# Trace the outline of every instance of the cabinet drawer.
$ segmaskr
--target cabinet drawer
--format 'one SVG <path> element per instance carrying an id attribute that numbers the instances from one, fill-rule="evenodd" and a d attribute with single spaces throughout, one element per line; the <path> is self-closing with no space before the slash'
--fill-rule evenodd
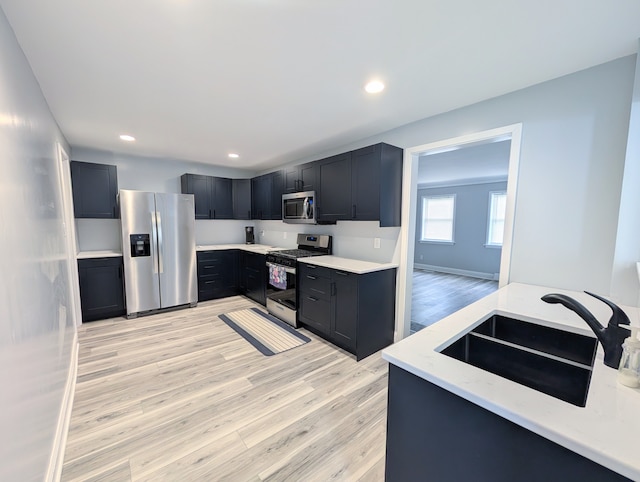
<path id="1" fill-rule="evenodd" d="M 329 300 L 331 295 L 331 280 L 327 278 L 317 276 L 313 273 L 307 273 L 298 277 L 298 284 L 301 295 L 305 294 L 309 296 L 325 300 Z"/>
<path id="2" fill-rule="evenodd" d="M 211 260 L 218 260 L 222 259 L 228 251 L 220 250 L 212 250 L 208 251 L 197 251 L 197 258 L 198 262 L 202 261 Z"/>
<path id="3" fill-rule="evenodd" d="M 299 299 L 299 320 L 304 323 L 316 329 L 322 333 L 328 335 L 330 334 L 330 325 L 331 305 L 330 301 L 324 300 L 300 292 Z"/>
<path id="4" fill-rule="evenodd" d="M 223 264 L 221 261 L 214 259 L 209 260 L 198 261 L 198 265 L 197 269 L 198 277 L 219 274 L 223 268 Z"/>
<path id="5" fill-rule="evenodd" d="M 308 274 L 316 277 L 329 278 L 331 277 L 331 271 L 329 268 L 303 263 L 305 262 L 298 262 L 298 267 L 297 271 L 299 276 L 303 277 Z"/>
<path id="6" fill-rule="evenodd" d="M 216 275 L 211 276 L 198 276 L 198 290 L 207 290 L 216 289 L 221 287 L 221 277 Z"/>

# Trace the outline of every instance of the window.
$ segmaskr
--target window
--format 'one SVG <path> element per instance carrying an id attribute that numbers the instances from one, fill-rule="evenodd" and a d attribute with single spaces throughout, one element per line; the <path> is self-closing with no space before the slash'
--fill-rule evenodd
<path id="1" fill-rule="evenodd" d="M 487 237 L 487 246 L 501 247 L 503 243 L 504 228 L 506 207 L 506 192 L 490 192 Z"/>
<path id="2" fill-rule="evenodd" d="M 421 241 L 444 242 L 448 242 L 453 243 L 453 234 L 455 203 L 455 195 L 444 195 L 442 196 L 426 196 L 422 198 L 422 224 Z"/>

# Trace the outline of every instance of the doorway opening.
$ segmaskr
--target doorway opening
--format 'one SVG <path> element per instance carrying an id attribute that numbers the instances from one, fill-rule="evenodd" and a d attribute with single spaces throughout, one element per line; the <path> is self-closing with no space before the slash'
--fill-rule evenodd
<path id="1" fill-rule="evenodd" d="M 488 287 L 479 289 L 475 296 L 479 298 L 509 283 L 521 133 L 521 123 L 485 131 L 405 149 L 403 181 L 403 216 L 400 237 L 400 257 L 396 341 L 415 331 L 411 327 L 414 278 L 414 266 L 441 276 L 488 279 Z M 489 203 L 490 192 L 503 193 L 504 217 L 494 225 L 493 235 L 487 220 L 492 218 L 489 205 L 485 204 L 487 211 L 480 221 L 485 225 L 478 229 L 478 214 L 464 214 L 475 220 L 475 228 L 455 223 L 455 214 L 447 215 L 437 208 L 449 203 L 449 213 L 455 213 L 455 203 L 462 200 L 461 191 L 468 198 L 468 191 L 484 191 Z M 444 301 L 442 310 L 434 309 L 428 325 L 476 300 L 466 293 L 457 300 Z M 493 163 L 483 159 L 483 155 L 465 156 L 472 152 L 488 154 L 500 152 L 501 159 Z M 427 296 L 443 298 L 441 294 L 418 293 L 420 287 L 416 285 L 416 297 Z M 489 255 L 483 257 L 493 260 L 493 264 L 476 260 L 478 253 Z M 425 215 L 432 218 L 431 227 L 425 230 Z M 459 210 L 467 210 L 471 204 L 465 199 L 466 207 L 458 206 Z M 485 241 L 478 247 L 479 234 Z M 496 236 L 496 227 L 500 228 L 502 236 Z M 454 251 L 458 252 L 457 257 L 450 256 Z M 487 186 L 466 187 L 474 184 Z M 439 197 L 448 199 L 444 203 Z M 475 229 L 475 235 L 468 234 Z"/>

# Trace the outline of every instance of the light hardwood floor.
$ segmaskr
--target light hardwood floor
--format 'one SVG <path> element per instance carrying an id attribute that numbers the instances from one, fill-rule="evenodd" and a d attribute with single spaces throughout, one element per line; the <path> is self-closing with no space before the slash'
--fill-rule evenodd
<path id="1" fill-rule="evenodd" d="M 387 386 L 387 364 L 377 353 L 358 363 L 352 356 L 304 330 L 300 330 L 313 340 L 306 345 L 266 358 L 219 319 L 216 315 L 257 305 L 242 296 L 222 300 L 200 303 L 197 307 L 129 320 L 121 318 L 84 324 L 79 328 L 79 356 L 78 377 L 62 476 L 62 481 L 327 481 L 334 480 L 375 482 L 384 480 Z"/>

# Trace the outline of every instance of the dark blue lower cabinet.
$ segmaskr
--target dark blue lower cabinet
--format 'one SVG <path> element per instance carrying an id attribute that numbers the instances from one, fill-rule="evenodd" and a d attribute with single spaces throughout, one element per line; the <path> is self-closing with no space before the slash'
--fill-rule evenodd
<path id="1" fill-rule="evenodd" d="M 624 481 L 628 479 L 588 459 L 402 369 L 390 364 L 389 373 L 385 482 L 461 481 L 522 482 L 575 481 L 588 482 Z"/>
<path id="2" fill-rule="evenodd" d="M 82 314 L 82 321 L 86 322 L 120 316 L 126 314 L 124 292 L 123 257 L 108 257 L 104 258 L 78 259 L 79 282 Z"/>

